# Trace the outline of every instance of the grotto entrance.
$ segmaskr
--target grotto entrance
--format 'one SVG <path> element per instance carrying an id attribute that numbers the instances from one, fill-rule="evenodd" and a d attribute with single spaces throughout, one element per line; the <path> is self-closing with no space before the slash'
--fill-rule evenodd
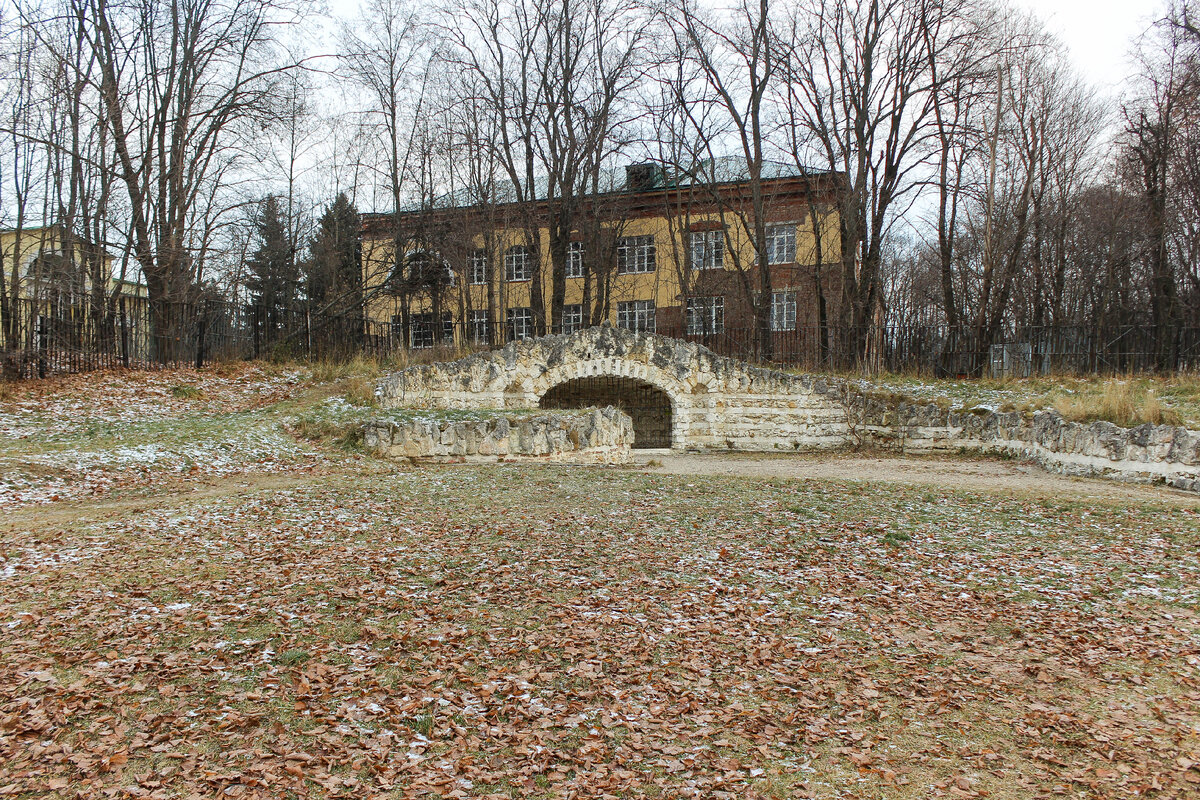
<path id="1" fill-rule="evenodd" d="M 672 405 L 667 393 L 649 383 L 632 378 L 613 376 L 591 376 L 567 380 L 548 389 L 538 403 L 541 409 L 553 409 L 613 406 L 630 415 L 635 433 L 633 447 L 637 449 L 658 448 L 670 448 L 672 443 Z"/>

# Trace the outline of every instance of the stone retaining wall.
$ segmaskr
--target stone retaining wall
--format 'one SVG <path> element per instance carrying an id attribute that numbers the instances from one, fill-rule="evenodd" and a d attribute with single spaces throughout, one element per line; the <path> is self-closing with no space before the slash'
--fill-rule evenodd
<path id="1" fill-rule="evenodd" d="M 369 449 L 383 456 L 448 461 L 532 460 L 577 463 L 622 463 L 629 460 L 633 436 L 632 421 L 628 415 L 609 407 L 575 412 L 558 412 L 530 415 L 506 415 L 477 420 L 422 418 L 401 421 L 377 420 L 368 423 L 364 432 L 364 442 Z"/>
<path id="2" fill-rule="evenodd" d="M 792 452 L 870 444 L 912 452 L 966 451 L 1007 453 L 1036 459 L 1048 469 L 1071 474 L 1105 475 L 1124 479 L 1161 482 L 1200 492 L 1200 433 L 1170 426 L 1144 426 L 1127 430 L 1108 423 L 1069 423 L 1052 411 L 1030 414 L 953 410 L 874 395 L 863 384 L 765 369 L 715 354 L 699 345 L 650 334 L 602 326 L 571 334 L 510 343 L 500 350 L 473 355 L 455 362 L 417 366 L 387 377 L 376 390 L 384 407 L 464 408 L 536 408 L 548 391 L 581 378 L 606 376 L 648 384 L 666 394 L 670 402 L 671 447 L 676 450 L 779 451 Z M 416 446 L 377 433 L 393 452 Z"/>
<path id="3" fill-rule="evenodd" d="M 854 439 L 909 453 L 928 453 L 968 451 L 1009 454 L 1033 459 L 1048 470 L 1070 475 L 1099 476 L 1142 482 L 1161 482 L 1176 488 L 1200 492 L 1200 433 L 1176 426 L 1147 424 L 1128 429 L 1104 421 L 1082 423 L 1065 420 L 1056 411 L 1020 412 L 996 412 L 984 409 L 954 410 L 933 405 L 863 397 L 849 417 Z"/>

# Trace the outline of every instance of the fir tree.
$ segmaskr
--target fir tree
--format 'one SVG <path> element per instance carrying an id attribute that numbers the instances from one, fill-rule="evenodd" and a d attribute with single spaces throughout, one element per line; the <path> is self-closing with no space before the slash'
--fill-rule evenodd
<path id="1" fill-rule="evenodd" d="M 363 302 L 360 230 L 360 217 L 354 205 L 344 193 L 340 193 L 320 217 L 317 232 L 310 245 L 310 257 L 306 265 L 306 286 L 309 306 L 319 319 L 320 329 L 317 344 L 324 349 L 350 350 L 361 342 L 363 330 L 362 307 Z"/>
<path id="2" fill-rule="evenodd" d="M 248 260 L 247 265 L 250 276 L 247 282 L 259 322 L 269 337 L 287 327 L 287 322 L 296 304 L 299 279 L 294 247 L 282 216 L 278 198 L 272 195 L 264 199 L 256 226 L 260 245 Z"/>
<path id="3" fill-rule="evenodd" d="M 307 266 L 307 287 L 310 306 L 315 310 L 342 313 L 358 309 L 361 303 L 362 276 L 359 214 L 345 193 L 340 193 L 319 219 L 317 234 L 310 243 L 311 257 Z"/>

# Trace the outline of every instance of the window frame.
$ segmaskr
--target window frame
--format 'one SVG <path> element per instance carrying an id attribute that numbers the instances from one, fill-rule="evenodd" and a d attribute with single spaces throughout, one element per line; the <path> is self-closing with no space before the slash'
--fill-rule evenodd
<path id="1" fill-rule="evenodd" d="M 724 269 L 725 233 L 723 228 L 709 230 L 689 231 L 688 255 L 691 266 L 694 270 Z M 697 259 L 697 249 L 701 252 L 701 258 Z"/>
<path id="2" fill-rule="evenodd" d="M 634 236 L 624 236 L 617 239 L 616 255 L 617 259 L 617 274 L 648 274 L 653 273 L 657 270 L 656 245 L 654 233 Z"/>
<path id="3" fill-rule="evenodd" d="M 798 320 L 798 292 L 794 289 L 778 289 L 771 292 L 770 325 L 770 331 L 775 332 L 796 331 Z"/>
<path id="4" fill-rule="evenodd" d="M 469 252 L 467 258 L 467 267 L 468 277 L 470 285 L 487 285 L 489 282 L 489 261 L 486 248 L 476 248 Z"/>
<path id="5" fill-rule="evenodd" d="M 779 222 L 765 225 L 767 257 L 768 265 L 783 265 L 796 263 L 797 244 L 797 224 L 793 222 Z M 779 239 L 782 232 L 783 244 L 780 248 Z"/>
<path id="6" fill-rule="evenodd" d="M 685 305 L 685 327 L 686 335 L 693 336 L 710 336 L 724 333 L 724 295 L 706 295 L 687 298 Z"/>
<path id="7" fill-rule="evenodd" d="M 490 344 L 491 322 L 486 309 L 470 309 L 468 319 L 467 334 L 471 343 L 477 345 L 485 345 Z"/>
<path id="8" fill-rule="evenodd" d="M 454 344 L 454 326 L 452 314 L 443 313 L 441 323 L 441 339 L 437 338 L 437 326 L 433 311 L 410 314 L 409 322 L 409 349 L 431 349 L 439 344 Z M 418 342 L 418 332 L 422 335 Z"/>
<path id="9" fill-rule="evenodd" d="M 535 338 L 535 331 L 534 320 L 531 307 L 511 307 L 506 310 L 506 326 L 510 341 L 521 341 Z M 524 335 L 518 335 L 517 331 L 518 318 L 519 316 Z"/>
<path id="10" fill-rule="evenodd" d="M 633 300 L 629 301 L 617 301 L 617 326 L 628 330 L 652 333 L 656 332 L 656 306 L 654 300 Z"/>
<path id="11" fill-rule="evenodd" d="M 504 255 L 505 281 L 510 283 L 528 281 L 532 280 L 533 274 L 532 254 L 529 247 L 523 244 L 517 244 L 507 248 Z M 520 256 L 521 272 L 522 277 L 516 277 L 517 256 Z"/>
<path id="12" fill-rule="evenodd" d="M 561 333 L 566 334 L 571 334 L 583 329 L 583 306 L 581 302 L 580 304 L 564 304 L 563 308 L 561 324 Z"/>
<path id="13" fill-rule="evenodd" d="M 567 259 L 565 267 L 565 278 L 580 278 L 584 277 L 585 265 L 584 266 L 585 249 L 582 241 L 571 241 L 568 246 Z"/>

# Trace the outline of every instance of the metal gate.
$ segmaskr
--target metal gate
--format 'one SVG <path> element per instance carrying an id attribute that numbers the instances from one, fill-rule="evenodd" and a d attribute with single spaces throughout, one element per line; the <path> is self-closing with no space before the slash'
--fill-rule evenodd
<path id="1" fill-rule="evenodd" d="M 671 444 L 672 410 L 669 396 L 655 386 L 635 379 L 611 376 L 597 376 L 570 380 L 553 387 L 540 399 L 539 407 L 545 409 L 613 406 L 629 414 L 633 422 L 634 434 L 634 448 L 669 448 Z"/>

